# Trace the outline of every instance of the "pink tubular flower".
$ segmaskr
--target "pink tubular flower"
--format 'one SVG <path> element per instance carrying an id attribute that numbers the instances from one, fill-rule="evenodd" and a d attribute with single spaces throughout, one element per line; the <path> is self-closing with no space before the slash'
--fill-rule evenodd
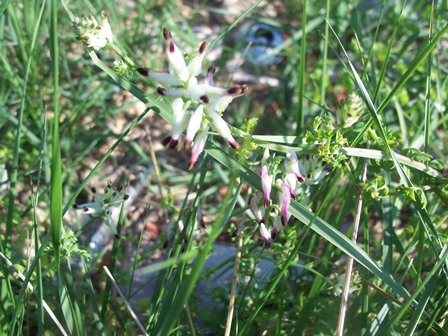
<path id="1" fill-rule="evenodd" d="M 289 173 L 284 177 L 284 181 L 285 183 L 288 187 L 290 192 L 291 198 L 295 199 L 295 191 L 297 183 L 297 179 L 295 174 L 291 173 Z"/>
<path id="2" fill-rule="evenodd" d="M 273 176 L 269 175 L 267 160 L 270 155 L 269 151 L 270 150 L 266 148 L 263 155 L 262 162 L 261 175 L 262 185 L 265 201 L 265 208 L 269 207 L 270 201 L 270 194 L 272 186 L 273 180 Z"/>
<path id="3" fill-rule="evenodd" d="M 189 168 L 187 169 L 191 170 L 194 166 L 196 163 L 199 156 L 202 152 L 205 146 L 206 141 L 208 136 L 208 131 L 209 127 L 207 126 L 203 131 L 196 136 L 194 143 L 192 147 L 192 151 L 189 162 Z"/>
<path id="4" fill-rule="evenodd" d="M 277 179 L 276 183 L 281 186 L 282 190 L 282 194 L 281 192 L 279 199 L 279 203 L 281 211 L 281 215 L 282 225 L 286 226 L 288 222 L 291 215 L 289 212 L 289 208 L 291 197 L 289 186 L 282 180 L 281 179 Z"/>
<path id="5" fill-rule="evenodd" d="M 297 180 L 300 184 L 304 182 L 304 178 L 301 173 L 299 167 L 299 162 L 297 157 L 294 151 L 293 150 L 289 150 L 286 154 L 287 158 L 289 159 L 285 164 L 286 171 L 295 175 Z"/>

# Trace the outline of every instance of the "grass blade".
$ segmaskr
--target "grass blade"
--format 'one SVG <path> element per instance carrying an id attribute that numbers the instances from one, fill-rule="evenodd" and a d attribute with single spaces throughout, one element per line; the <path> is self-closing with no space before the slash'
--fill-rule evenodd
<path id="1" fill-rule="evenodd" d="M 60 248 L 62 221 L 62 187 L 60 138 L 59 129 L 59 64 L 58 31 L 58 23 L 57 19 L 58 13 L 58 0 L 51 0 L 50 21 L 51 19 L 50 34 L 51 51 L 53 82 L 53 105 L 54 113 L 52 135 L 51 181 L 51 193 L 50 212 L 52 239 L 56 263 L 60 268 Z"/>

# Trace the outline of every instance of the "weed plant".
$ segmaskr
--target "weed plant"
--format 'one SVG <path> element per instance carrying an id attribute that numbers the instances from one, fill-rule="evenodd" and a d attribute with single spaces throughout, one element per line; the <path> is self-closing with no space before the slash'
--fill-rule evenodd
<path id="1" fill-rule="evenodd" d="M 219 6 L 211 1 L 79 2 L 51 1 L 3 1 L 0 5 L 0 257 L 0 335 L 85 335 L 90 333 L 129 335 L 447 335 L 448 215 L 447 158 L 448 26 L 446 1 L 259 1 Z M 240 31 L 245 23 L 262 25 L 262 44 L 270 43 L 274 36 L 267 29 L 280 33 L 281 42 L 268 50 L 273 64 L 247 61 L 259 42 L 245 43 Z M 233 253 L 213 267 L 206 266 L 216 248 L 224 246 Z M 212 282 L 213 290 L 202 290 Z"/>

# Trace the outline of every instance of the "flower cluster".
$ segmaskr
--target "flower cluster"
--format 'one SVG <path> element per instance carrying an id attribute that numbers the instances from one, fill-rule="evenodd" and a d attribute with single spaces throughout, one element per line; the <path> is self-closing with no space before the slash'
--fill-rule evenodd
<path id="1" fill-rule="evenodd" d="M 130 196 L 122 193 L 121 187 L 115 189 L 109 181 L 107 186 L 104 190 L 104 194 L 95 193 L 94 198 L 94 202 L 86 203 L 73 206 L 77 209 L 81 209 L 87 214 L 89 214 L 93 217 L 98 218 L 102 218 L 103 220 L 114 233 L 115 234 L 117 233 L 116 227 L 114 221 L 112 217 L 112 208 L 116 207 L 121 206 L 122 202 L 127 200 Z"/>
<path id="2" fill-rule="evenodd" d="M 165 96 L 172 97 L 173 122 L 171 135 L 165 139 L 164 144 L 176 149 L 191 149 L 191 155 L 189 163 L 189 170 L 194 166 L 200 154 L 203 150 L 208 136 L 208 132 L 211 127 L 227 140 L 234 149 L 238 148 L 238 144 L 232 135 L 228 125 L 222 117 L 223 112 L 234 98 L 243 95 L 247 90 L 247 86 L 234 85 L 227 89 L 215 87 L 213 77 L 216 70 L 213 66 L 209 68 L 202 83 L 199 82 L 197 77 L 202 73 L 204 60 L 207 48 L 206 41 L 201 44 L 195 56 L 187 63 L 181 52 L 174 42 L 169 31 L 164 28 L 163 33 L 166 44 L 166 51 L 169 64 L 169 73 L 154 72 L 144 68 L 138 68 L 137 71 L 142 75 L 150 78 L 160 83 L 164 87 L 159 87 L 158 93 Z M 184 131 L 186 136 L 182 139 Z"/>
<path id="3" fill-rule="evenodd" d="M 287 224 L 291 215 L 289 211 L 290 200 L 296 198 L 296 189 L 297 185 L 303 183 L 305 180 L 299 168 L 299 162 L 295 152 L 291 150 L 286 153 L 286 157 L 284 161 L 284 169 L 282 169 L 282 178 L 275 179 L 275 185 L 282 191 L 278 193 L 278 202 L 276 206 L 271 207 L 271 198 L 270 196 L 274 179 L 278 173 L 275 170 L 275 165 L 271 163 L 269 150 L 265 149 L 261 162 L 261 169 L 259 170 L 261 177 L 263 193 L 257 192 L 251 200 L 251 209 L 260 226 L 260 234 L 267 245 L 273 240 Z M 274 215 L 270 229 L 266 228 L 266 213 Z M 280 209 L 280 216 L 277 215 Z"/>
<path id="4" fill-rule="evenodd" d="M 93 16 L 78 18 L 80 17 L 75 17 L 73 24 L 77 34 L 77 39 L 83 42 L 87 47 L 91 47 L 98 50 L 106 46 L 107 43 L 113 43 L 113 36 L 112 32 L 111 27 L 107 19 L 107 15 L 103 10 L 102 15 L 101 26 Z"/>

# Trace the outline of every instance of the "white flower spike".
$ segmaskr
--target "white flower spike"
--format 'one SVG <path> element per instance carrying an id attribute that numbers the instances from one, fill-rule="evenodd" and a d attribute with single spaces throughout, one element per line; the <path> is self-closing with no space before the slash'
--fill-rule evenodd
<path id="1" fill-rule="evenodd" d="M 91 15 L 87 18 L 84 17 L 80 18 L 76 17 L 73 22 L 73 25 L 77 33 L 77 39 L 83 42 L 88 47 L 95 48 L 93 49 L 98 50 L 104 47 L 109 43 L 113 43 L 113 36 L 112 32 L 111 27 L 107 19 L 107 15 L 103 10 L 102 15 L 102 25 L 98 24 L 95 18 Z"/>
<path id="2" fill-rule="evenodd" d="M 166 44 L 166 50 L 169 66 L 169 73 L 154 72 L 144 68 L 136 69 L 140 74 L 158 81 L 162 86 L 157 89 L 158 93 L 165 96 L 183 100 L 185 106 L 189 106 L 192 111 L 184 111 L 183 123 L 181 124 L 178 118 L 174 115 L 173 132 L 163 143 L 170 144 L 170 148 L 176 148 L 183 132 L 187 130 L 183 145 L 185 149 L 193 148 L 189 164 L 190 168 L 194 165 L 203 149 L 207 138 L 205 129 L 211 126 L 236 150 L 239 146 L 226 122 L 222 117 L 222 114 L 233 99 L 242 95 L 247 91 L 247 86 L 233 86 L 228 89 L 215 87 L 213 78 L 215 71 L 215 66 L 210 66 L 202 84 L 197 78 L 202 72 L 208 44 L 203 41 L 194 57 L 187 63 L 182 53 L 173 40 L 171 33 L 164 27 L 163 34 Z M 186 128 L 183 124 L 190 118 Z M 173 113 L 179 111 L 173 107 Z"/>

